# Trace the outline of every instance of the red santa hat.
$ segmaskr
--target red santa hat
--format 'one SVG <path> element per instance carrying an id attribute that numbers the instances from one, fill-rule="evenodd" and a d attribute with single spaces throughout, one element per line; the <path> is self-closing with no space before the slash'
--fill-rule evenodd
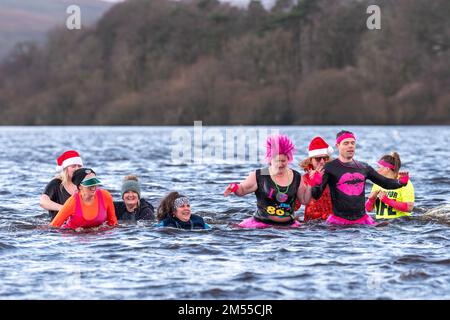
<path id="1" fill-rule="evenodd" d="M 308 157 L 314 157 L 320 155 L 326 154 L 330 156 L 333 151 L 333 148 L 326 143 L 320 136 L 316 136 L 318 137 L 313 138 L 311 142 L 310 143 L 308 153 Z"/>
<path id="2" fill-rule="evenodd" d="M 62 155 L 57 158 L 57 163 L 56 172 L 60 172 L 67 167 L 71 165 L 77 164 L 81 166 L 83 166 L 82 160 L 80 156 L 77 151 L 73 150 L 69 150 L 65 152 Z"/>

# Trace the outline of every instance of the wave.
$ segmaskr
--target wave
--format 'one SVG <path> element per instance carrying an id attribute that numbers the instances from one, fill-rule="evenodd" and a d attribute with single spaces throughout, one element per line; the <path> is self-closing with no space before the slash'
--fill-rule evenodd
<path id="1" fill-rule="evenodd" d="M 422 215 L 418 216 L 419 220 L 429 221 L 433 221 L 444 224 L 449 225 L 450 225 L 450 206 L 449 204 L 445 204 L 429 210 L 423 213 Z"/>
<path id="2" fill-rule="evenodd" d="M 13 249 L 17 248 L 15 246 L 0 242 L 0 251 L 8 249 Z"/>

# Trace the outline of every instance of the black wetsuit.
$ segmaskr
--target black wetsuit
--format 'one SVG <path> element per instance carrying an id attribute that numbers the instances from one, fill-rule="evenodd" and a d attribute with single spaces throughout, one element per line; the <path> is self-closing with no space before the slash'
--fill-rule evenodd
<path id="1" fill-rule="evenodd" d="M 44 190 L 43 194 L 46 194 L 50 199 L 51 200 L 59 204 L 63 205 L 70 196 L 71 196 L 67 191 L 62 184 L 62 180 L 57 178 L 55 178 L 49 182 L 46 186 Z M 55 217 L 58 212 L 59 211 L 53 211 L 49 210 L 49 215 L 52 221 L 54 217 Z"/>
<path id="2" fill-rule="evenodd" d="M 136 208 L 134 212 L 128 212 L 125 203 L 122 201 L 115 201 L 114 204 L 116 216 L 118 220 L 128 221 L 147 220 L 154 220 L 155 218 L 154 212 L 154 208 L 149 202 L 144 199 L 140 199 L 140 205 Z"/>
<path id="3" fill-rule="evenodd" d="M 295 211 L 295 201 L 297 197 L 297 193 L 301 180 L 301 175 L 297 171 L 293 170 L 293 180 L 289 186 L 277 186 L 269 174 L 268 168 L 256 170 L 257 189 L 255 193 L 257 200 L 257 210 L 254 215 L 254 218 L 265 223 L 278 224 L 289 224 L 295 221 L 293 215 Z M 270 219 L 271 215 L 273 217 L 291 217 L 290 221 L 281 223 Z"/>
<path id="4" fill-rule="evenodd" d="M 193 230 L 194 229 L 208 229 L 209 227 L 204 221 L 204 219 L 200 216 L 193 214 L 192 214 L 189 221 L 185 222 L 182 221 L 177 218 L 170 215 L 169 215 L 159 223 L 159 226 L 166 227 L 171 227 L 181 229 Z"/>
<path id="5" fill-rule="evenodd" d="M 355 161 L 344 163 L 336 159 L 327 163 L 324 167 L 324 173 L 321 184 L 312 188 L 311 192 L 314 199 L 319 199 L 327 184 L 329 187 L 334 215 L 349 220 L 357 220 L 365 215 L 365 180 L 368 179 L 380 186 L 386 189 L 397 189 L 404 186 L 396 179 L 388 179 L 378 173 L 369 165 L 363 162 Z"/>

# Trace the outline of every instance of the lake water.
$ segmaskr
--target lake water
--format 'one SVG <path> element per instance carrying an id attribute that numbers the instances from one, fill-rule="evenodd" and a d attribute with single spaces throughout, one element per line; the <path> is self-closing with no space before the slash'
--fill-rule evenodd
<path id="1" fill-rule="evenodd" d="M 196 136 L 192 127 L 0 127 L 0 174 L 2 181 L 0 192 L 0 299 L 7 299 L 349 299 L 450 299 L 450 165 L 450 127 L 348 127 L 344 128 L 354 131 L 358 139 L 356 158 L 374 165 L 381 155 L 392 150 L 398 151 L 415 187 L 416 205 L 413 218 L 394 222 L 384 227 L 331 227 L 321 223 L 307 224 L 296 230 L 281 229 L 243 230 L 234 225 L 251 215 L 255 207 L 255 195 L 223 198 L 223 190 L 229 182 L 239 181 L 262 165 L 252 157 L 236 162 L 226 156 L 227 133 L 246 133 L 250 137 L 246 150 L 254 153 L 259 137 L 268 127 L 202 127 L 203 144 L 183 142 L 187 150 L 204 158 L 193 158 L 191 164 L 174 161 L 174 150 L 180 147 L 179 136 L 185 134 Z M 187 231 L 155 228 L 153 222 L 122 225 L 111 230 L 79 233 L 48 229 L 48 214 L 37 204 L 44 187 L 54 174 L 56 157 L 63 151 L 72 148 L 79 151 L 86 166 L 92 167 L 116 200 L 120 199 L 120 185 L 124 174 L 138 174 L 142 182 L 143 196 L 155 206 L 167 192 L 176 190 L 190 196 L 193 212 L 202 215 L 213 228 L 208 231 Z M 297 146 L 293 168 L 304 157 L 310 140 L 316 135 L 321 135 L 330 143 L 341 127 L 272 127 L 290 136 Z M 223 144 L 216 142 L 216 155 L 209 154 L 213 142 L 211 136 L 224 136 Z"/>

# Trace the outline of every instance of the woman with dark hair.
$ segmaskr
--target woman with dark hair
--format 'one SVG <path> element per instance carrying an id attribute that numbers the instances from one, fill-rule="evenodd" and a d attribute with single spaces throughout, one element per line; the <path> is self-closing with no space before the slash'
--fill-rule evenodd
<path id="1" fill-rule="evenodd" d="M 110 226 L 117 226 L 117 220 L 111 194 L 108 191 L 98 188 L 101 183 L 92 169 L 88 168 L 79 168 L 73 174 L 72 179 L 72 183 L 77 187 L 77 191 L 66 201 L 61 209 L 54 218 L 49 226 L 73 229 L 96 227 L 101 226 L 105 221 Z"/>
<path id="2" fill-rule="evenodd" d="M 188 230 L 201 229 L 210 229 L 209 225 L 205 223 L 202 217 L 194 214 L 192 214 L 189 198 L 176 192 L 171 192 L 162 199 L 157 210 L 157 218 L 159 222 L 158 227 L 169 227 Z"/>
<path id="3" fill-rule="evenodd" d="M 404 216 L 410 216 L 413 208 L 415 199 L 414 194 L 414 187 L 409 179 L 407 186 L 393 190 L 387 190 L 375 184 L 374 185 L 366 203 L 366 211 L 371 212 L 375 206 L 376 212 L 376 219 L 387 219 L 398 218 Z M 401 162 L 399 154 L 393 151 L 391 154 L 382 156 L 378 163 L 379 168 L 377 172 L 386 178 L 395 179 L 399 178 L 402 174 L 399 173 L 401 166 Z"/>

